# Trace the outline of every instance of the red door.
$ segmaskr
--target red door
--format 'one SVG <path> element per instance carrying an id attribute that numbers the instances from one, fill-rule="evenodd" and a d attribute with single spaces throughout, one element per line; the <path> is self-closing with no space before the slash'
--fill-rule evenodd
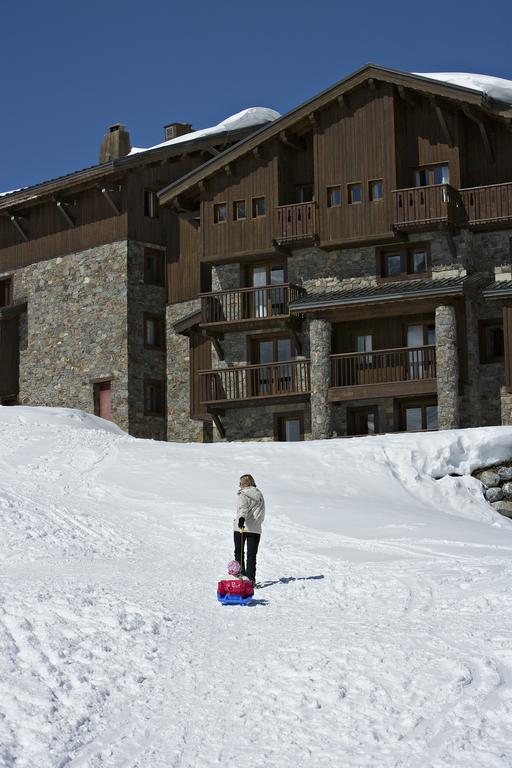
<path id="1" fill-rule="evenodd" d="M 112 402 L 112 390 L 110 381 L 96 383 L 94 386 L 95 390 L 94 394 L 95 408 L 95 415 L 108 420 L 112 420 L 111 406 Z"/>

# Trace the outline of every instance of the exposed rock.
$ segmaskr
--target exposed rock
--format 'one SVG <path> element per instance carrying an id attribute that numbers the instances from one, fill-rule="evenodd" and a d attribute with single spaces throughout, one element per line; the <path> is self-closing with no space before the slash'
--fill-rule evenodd
<path id="1" fill-rule="evenodd" d="M 498 473 L 492 470 L 484 470 L 484 471 L 476 475 L 481 482 L 488 488 L 494 487 L 498 487 L 500 484 L 500 479 Z"/>
<path id="2" fill-rule="evenodd" d="M 497 501 L 490 504 L 496 511 L 505 516 L 512 519 L 512 501 Z"/>
<path id="3" fill-rule="evenodd" d="M 512 498 L 512 482 L 504 482 L 501 488 L 503 493 L 506 498 Z"/>
<path id="4" fill-rule="evenodd" d="M 512 467 L 508 466 L 500 466 L 497 471 L 498 471 L 498 475 L 501 481 L 512 481 Z"/>
<path id="5" fill-rule="evenodd" d="M 487 501 L 491 502 L 497 502 L 502 500 L 504 496 L 502 489 L 498 487 L 488 488 L 485 492 L 485 497 Z"/>

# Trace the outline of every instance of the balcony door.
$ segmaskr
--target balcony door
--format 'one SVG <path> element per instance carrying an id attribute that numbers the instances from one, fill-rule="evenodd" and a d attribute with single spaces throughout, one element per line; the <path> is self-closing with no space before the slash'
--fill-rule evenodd
<path id="1" fill-rule="evenodd" d="M 252 392 L 257 395 L 267 395 L 278 394 L 293 391 L 293 366 L 289 364 L 295 353 L 291 339 L 287 337 L 268 337 L 251 339 L 251 361 L 259 367 L 251 369 L 252 381 Z"/>
<path id="2" fill-rule="evenodd" d="M 434 378 L 432 362 L 433 358 L 428 354 L 428 350 L 416 349 L 408 353 L 409 380 L 415 380 L 427 378 Z M 416 324 L 407 326 L 407 347 L 421 347 L 435 344 L 435 324 Z"/>
<path id="3" fill-rule="evenodd" d="M 266 264 L 248 267 L 248 285 L 258 289 L 252 295 L 252 300 L 253 304 L 252 308 L 253 316 L 259 318 L 286 314 L 286 304 L 285 289 L 283 285 L 285 281 L 285 267 L 281 264 Z"/>

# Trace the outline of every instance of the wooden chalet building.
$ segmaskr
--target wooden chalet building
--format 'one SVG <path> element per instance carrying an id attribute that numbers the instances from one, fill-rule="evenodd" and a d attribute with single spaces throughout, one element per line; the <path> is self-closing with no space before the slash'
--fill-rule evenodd
<path id="1" fill-rule="evenodd" d="M 181 242 L 186 249 L 193 228 L 169 207 L 159 207 L 157 191 L 249 135 L 278 114 L 271 110 L 253 109 L 239 114 L 212 129 L 192 132 L 191 125 L 176 123 L 165 126 L 163 143 L 147 150 L 131 150 L 129 134 L 121 124 L 112 126 L 101 144 L 100 164 L 17 192 L 0 195 L 0 404 L 25 404 L 81 408 L 113 420 L 134 436 L 167 439 L 167 358 L 165 338 L 166 302 L 178 298 L 174 278 Z M 205 269 L 198 263 L 178 278 L 192 281 L 201 289 Z M 167 273 L 172 275 L 173 283 L 167 286 Z"/>
<path id="2" fill-rule="evenodd" d="M 217 438 L 283 440 L 512 423 L 512 285 L 511 262 L 512 210 L 512 106 L 490 98 L 482 92 L 428 78 L 368 65 L 160 191 L 159 200 L 194 227 L 198 235 L 182 250 L 169 283 L 180 286 L 169 297 L 167 312 L 168 359 L 182 362 L 168 378 L 168 401 L 178 405 L 169 424 L 169 439 L 193 439 L 200 434 L 199 424 L 212 418 Z M 197 264 L 208 269 L 208 288 L 198 280 Z"/>
<path id="3" fill-rule="evenodd" d="M 284 116 L 232 132 L 195 136 L 132 155 L 122 128 L 114 126 L 106 140 L 101 165 L 0 198 L 0 401 L 77 407 L 109 416 L 135 436 L 174 440 L 295 439 L 512 423 L 512 107 L 479 91 L 433 79 L 368 65 Z"/>

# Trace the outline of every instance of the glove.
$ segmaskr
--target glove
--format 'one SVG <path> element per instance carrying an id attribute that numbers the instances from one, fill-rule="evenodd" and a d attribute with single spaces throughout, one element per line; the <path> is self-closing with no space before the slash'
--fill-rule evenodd
<path id="1" fill-rule="evenodd" d="M 238 521 L 238 525 L 239 529 L 244 529 L 245 527 L 245 519 L 244 517 L 240 517 Z"/>

